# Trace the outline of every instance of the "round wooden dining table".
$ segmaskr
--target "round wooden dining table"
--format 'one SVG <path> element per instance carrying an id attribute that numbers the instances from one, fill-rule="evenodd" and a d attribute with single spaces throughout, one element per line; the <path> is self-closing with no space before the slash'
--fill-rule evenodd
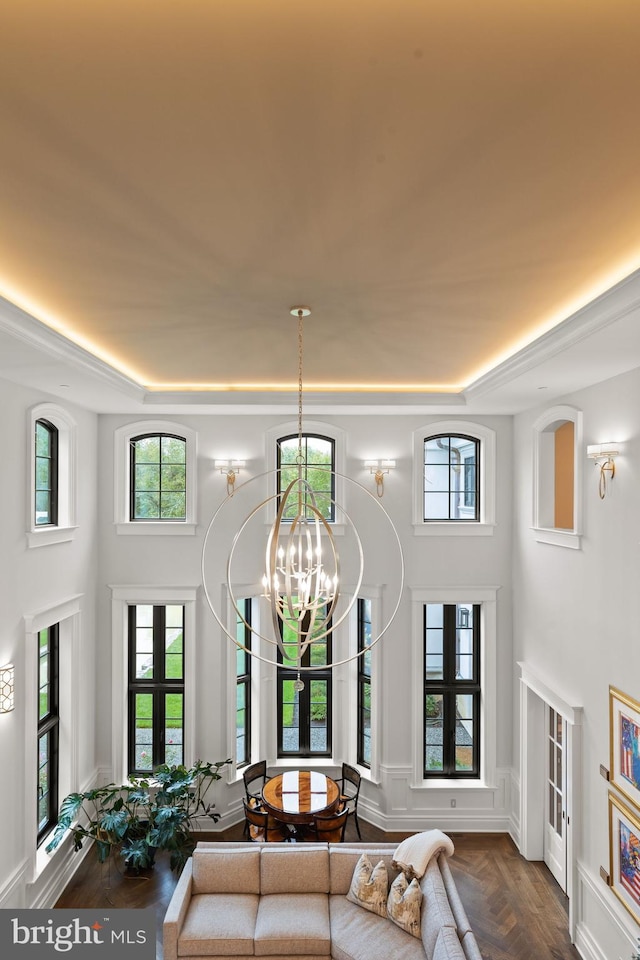
<path id="1" fill-rule="evenodd" d="M 265 783 L 262 793 L 263 807 L 277 820 L 291 826 L 312 824 L 316 815 L 330 815 L 336 810 L 340 799 L 340 792 L 337 782 L 318 771 L 291 770 L 275 776 Z"/>

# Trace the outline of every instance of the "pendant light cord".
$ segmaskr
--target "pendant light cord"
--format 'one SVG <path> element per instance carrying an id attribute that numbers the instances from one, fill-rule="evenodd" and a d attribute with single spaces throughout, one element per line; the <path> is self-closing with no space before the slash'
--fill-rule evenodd
<path id="1" fill-rule="evenodd" d="M 297 454 L 298 476 L 298 512 L 302 513 L 302 501 L 303 501 L 301 480 L 302 478 L 304 459 L 302 449 L 302 429 L 303 407 L 303 331 L 304 317 L 303 310 L 299 309 L 297 314 L 298 316 L 298 450 Z"/>

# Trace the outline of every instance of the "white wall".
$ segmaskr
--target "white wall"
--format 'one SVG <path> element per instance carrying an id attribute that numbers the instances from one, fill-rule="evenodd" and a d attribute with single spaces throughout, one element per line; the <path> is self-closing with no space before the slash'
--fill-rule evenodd
<path id="1" fill-rule="evenodd" d="M 426 826 L 504 830 L 508 826 L 511 743 L 511 497 L 511 417 L 486 418 L 481 421 L 497 432 L 498 513 L 493 537 L 416 537 L 412 525 L 412 485 L 421 472 L 413 463 L 413 431 L 438 417 L 332 416 L 323 420 L 343 430 L 346 437 L 346 474 L 375 490 L 373 479 L 363 466 L 365 457 L 395 457 L 398 467 L 386 479 L 383 503 L 399 531 L 406 560 L 406 586 L 398 615 L 381 644 L 383 703 L 379 784 L 367 783 L 363 789 L 363 804 L 372 820 L 387 829 L 420 829 Z M 411 740 L 416 722 L 412 714 L 412 626 L 410 588 L 429 586 L 488 586 L 498 587 L 498 778 L 490 791 L 466 788 L 441 790 L 414 786 Z M 247 416 L 197 416 L 165 418 L 184 423 L 198 434 L 199 523 L 195 537 L 119 536 L 113 524 L 113 470 L 114 430 L 137 417 L 100 417 L 100 598 L 99 602 L 100 662 L 99 712 L 106 722 L 99 725 L 100 763 L 108 763 L 110 748 L 110 585 L 150 584 L 192 586 L 201 584 L 201 556 L 204 533 L 210 517 L 226 495 L 225 479 L 211 467 L 214 457 L 239 457 L 248 461 L 239 483 L 266 470 L 265 437 L 268 431 L 291 417 Z M 229 646 L 202 599 L 198 607 L 197 671 L 198 699 L 196 755 L 209 760 L 224 759 L 227 750 L 225 665 Z M 372 586 L 384 584 L 392 543 L 385 539 L 374 545 L 374 558 L 365 581 Z M 218 793 L 218 809 L 226 816 L 237 815 L 240 793 L 238 784 Z M 225 559 L 234 529 L 230 528 L 217 553 Z M 354 502 L 352 514 L 357 526 L 361 514 Z M 388 612 L 390 590 L 382 598 Z M 457 797 L 456 811 L 451 810 L 451 797 Z M 270 716 L 275 723 L 275 701 Z M 220 584 L 212 586 L 218 595 Z"/>
<path id="2" fill-rule="evenodd" d="M 40 870 L 36 881 L 32 883 L 33 853 L 26 841 L 28 818 L 36 819 L 36 798 L 25 794 L 27 746 L 24 741 L 26 687 L 37 679 L 25 676 L 25 618 L 74 596 L 79 596 L 81 629 L 80 633 L 77 694 L 82 724 L 77 736 L 77 784 L 83 786 L 96 776 L 95 727 L 98 718 L 94 709 L 96 625 L 95 621 L 97 568 L 96 521 L 97 463 L 97 416 L 72 405 L 60 403 L 76 422 L 79 463 L 77 482 L 77 529 L 72 542 L 28 548 L 26 536 L 30 494 L 29 464 L 31 436 L 28 424 L 28 411 L 33 405 L 54 399 L 0 380 L 0 447 L 3 457 L 0 469 L 0 498 L 3 508 L 0 560 L 0 665 L 12 660 L 16 667 L 15 711 L 0 717 L 0 768 L 3 772 L 0 793 L 0 821 L 5 825 L 0 853 L 0 906 L 32 906 L 39 903 L 59 864 L 59 858 Z"/>
<path id="3" fill-rule="evenodd" d="M 607 783 L 599 774 L 599 765 L 609 766 L 608 686 L 612 684 L 640 700 L 640 646 L 636 612 L 640 567 L 640 370 L 561 399 L 583 411 L 584 446 L 583 535 L 580 551 L 536 542 L 531 528 L 533 505 L 532 425 L 544 408 L 538 408 L 514 418 L 514 664 L 521 660 L 565 702 L 584 709 L 583 732 L 582 780 L 576 792 L 581 799 L 582 826 L 579 847 L 577 906 L 577 945 L 586 957 L 602 960 L 628 955 L 638 929 L 599 876 L 599 866 L 609 867 Z M 586 458 L 586 444 L 610 440 L 624 442 L 623 454 L 617 459 L 616 474 L 603 501 L 598 497 L 596 468 Z M 517 696 L 514 700 L 514 768 L 519 767 Z M 518 691 L 517 672 L 514 667 L 514 690 Z"/>

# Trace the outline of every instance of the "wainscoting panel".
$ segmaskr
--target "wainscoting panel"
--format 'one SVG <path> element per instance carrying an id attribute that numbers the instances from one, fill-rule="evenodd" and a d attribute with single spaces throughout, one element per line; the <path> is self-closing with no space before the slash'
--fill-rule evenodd
<path id="1" fill-rule="evenodd" d="M 575 943 L 576 947 L 585 960 L 628 960 L 636 947 L 636 939 L 640 931 L 631 918 L 618 903 L 613 893 L 600 878 L 591 874 L 582 863 L 578 863 L 577 873 L 576 920 L 576 930 Z"/>

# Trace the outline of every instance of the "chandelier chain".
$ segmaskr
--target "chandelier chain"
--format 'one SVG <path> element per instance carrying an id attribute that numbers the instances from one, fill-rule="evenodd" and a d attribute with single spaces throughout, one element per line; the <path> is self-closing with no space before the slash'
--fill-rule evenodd
<path id="1" fill-rule="evenodd" d="M 298 314 L 298 455 L 300 462 L 302 459 L 302 426 L 303 404 L 302 393 L 303 395 L 303 325 L 304 321 L 303 316 L 303 311 L 299 309 Z"/>

